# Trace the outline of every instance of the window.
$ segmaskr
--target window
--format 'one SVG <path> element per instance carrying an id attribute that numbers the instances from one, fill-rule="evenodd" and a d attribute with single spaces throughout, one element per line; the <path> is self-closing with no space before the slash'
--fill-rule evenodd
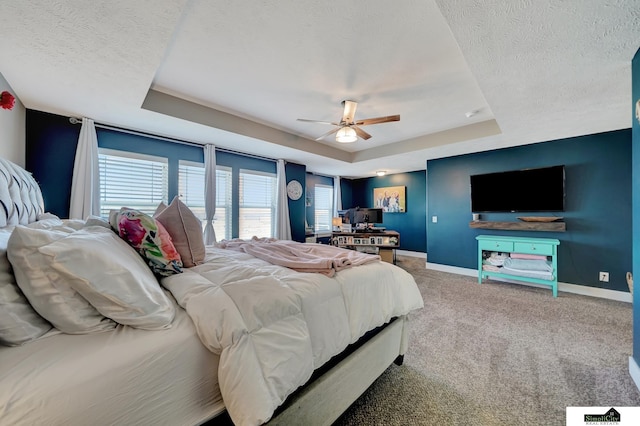
<path id="1" fill-rule="evenodd" d="M 203 163 L 199 163 L 179 160 L 179 194 L 181 201 L 187 205 L 202 222 L 203 230 L 206 224 L 205 203 L 205 169 Z M 232 228 L 231 207 L 231 196 L 232 190 L 231 169 L 227 167 L 216 166 L 216 212 L 214 218 L 214 228 L 217 240 L 227 239 L 231 239 Z"/>
<path id="2" fill-rule="evenodd" d="M 225 167 L 217 166 L 216 171 L 216 211 L 214 225 L 217 240 L 228 239 L 232 239 L 232 227 L 233 223 L 232 216 L 232 173 L 231 168 Z"/>
<path id="3" fill-rule="evenodd" d="M 113 209 L 119 209 L 124 206 L 136 209 L 148 214 L 153 214 L 160 202 L 167 202 L 168 194 L 168 162 L 166 158 L 100 148 L 99 156 L 100 189 L 101 217 L 109 217 L 109 211 Z"/>
<path id="4" fill-rule="evenodd" d="M 314 228 L 316 233 L 325 232 L 332 232 L 333 202 L 333 187 L 331 186 L 317 184 L 314 188 L 314 216 L 315 226 Z"/>
<path id="5" fill-rule="evenodd" d="M 275 233 L 276 184 L 276 174 L 241 169 L 239 176 L 239 238 L 244 239 L 249 239 L 254 236 L 261 237 L 272 237 Z"/>

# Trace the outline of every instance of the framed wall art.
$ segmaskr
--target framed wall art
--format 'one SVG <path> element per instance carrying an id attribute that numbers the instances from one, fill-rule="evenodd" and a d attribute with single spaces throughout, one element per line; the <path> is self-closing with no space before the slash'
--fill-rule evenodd
<path id="1" fill-rule="evenodd" d="M 383 212 L 392 213 L 402 213 L 406 212 L 406 186 L 396 186 L 390 187 L 374 188 L 374 208 L 382 208 Z"/>

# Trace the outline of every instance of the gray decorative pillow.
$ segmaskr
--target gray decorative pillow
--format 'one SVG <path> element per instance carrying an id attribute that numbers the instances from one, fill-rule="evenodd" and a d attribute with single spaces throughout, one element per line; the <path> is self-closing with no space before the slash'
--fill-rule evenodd
<path id="1" fill-rule="evenodd" d="M 34 310 L 17 285 L 13 273 L 12 268 L 6 253 L 8 240 L 15 226 L 0 229 L 0 344 L 8 346 L 17 346 L 33 340 L 43 335 L 53 327 L 39 315 Z"/>
<path id="2" fill-rule="evenodd" d="M 204 262 L 205 254 L 205 249 L 202 224 L 201 220 L 176 196 L 169 206 L 161 210 L 162 205 L 157 208 L 154 218 L 163 225 L 168 232 L 176 249 L 180 255 L 182 262 L 185 267 L 192 267 Z"/>

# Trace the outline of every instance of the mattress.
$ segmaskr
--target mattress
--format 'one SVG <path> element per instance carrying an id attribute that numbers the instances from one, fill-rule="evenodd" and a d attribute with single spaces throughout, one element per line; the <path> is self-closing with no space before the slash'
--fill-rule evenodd
<path id="1" fill-rule="evenodd" d="M 224 411 L 217 378 L 218 357 L 204 347 L 196 334 L 193 324 L 185 311 L 178 307 L 176 317 L 170 329 L 150 331 L 121 326 L 112 331 L 85 335 L 70 335 L 54 331 L 33 342 L 20 347 L 0 347 L 0 423 L 4 425 L 141 425 L 159 424 L 186 425 L 198 424 Z"/>

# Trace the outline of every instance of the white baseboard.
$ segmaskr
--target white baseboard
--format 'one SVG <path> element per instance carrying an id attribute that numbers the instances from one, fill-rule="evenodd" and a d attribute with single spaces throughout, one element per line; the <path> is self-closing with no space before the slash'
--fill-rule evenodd
<path id="1" fill-rule="evenodd" d="M 561 292 L 571 293 L 595 297 L 625 302 L 632 303 L 632 295 L 628 292 L 618 291 L 582 285 L 558 282 L 558 291 Z M 426 262 L 426 268 L 444 272 L 454 273 L 461 275 L 477 277 L 479 272 L 475 269 L 464 268 L 446 265 L 437 264 Z M 494 277 L 493 280 L 507 282 L 513 282 L 519 284 L 543 288 L 550 288 L 544 285 L 513 280 L 499 279 Z"/>
<path id="2" fill-rule="evenodd" d="M 470 276 L 477 277 L 478 275 L 477 270 L 465 268 L 446 265 L 432 263 L 426 262 L 426 268 L 444 272 L 454 273 L 460 275 Z"/>
<path id="3" fill-rule="evenodd" d="M 424 258 L 426 261 L 426 253 L 422 252 L 420 252 L 401 250 L 397 249 L 396 251 L 396 255 L 408 256 L 413 257 Z"/>
<path id="4" fill-rule="evenodd" d="M 640 390 L 640 368 L 633 357 L 629 357 L 629 372 L 637 388 Z"/>
<path id="5" fill-rule="evenodd" d="M 571 284 L 569 283 L 558 283 L 558 290 L 570 293 L 578 294 L 625 302 L 632 303 L 632 295 L 628 292 L 618 291 L 582 285 Z"/>

